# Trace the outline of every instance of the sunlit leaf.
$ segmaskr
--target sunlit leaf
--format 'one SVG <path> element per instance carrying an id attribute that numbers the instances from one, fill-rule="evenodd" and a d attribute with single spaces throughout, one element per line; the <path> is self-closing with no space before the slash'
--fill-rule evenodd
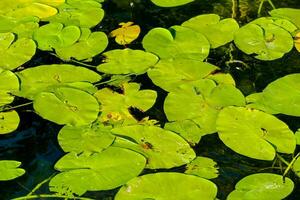
<path id="1" fill-rule="evenodd" d="M 19 167 L 21 164 L 21 162 L 12 160 L 0 160 L 0 181 L 4 181 L 11 180 L 23 175 L 25 172 L 25 170 Z"/>
<path id="2" fill-rule="evenodd" d="M 129 44 L 133 42 L 134 40 L 138 38 L 139 35 L 141 30 L 140 29 L 139 25 L 132 25 L 135 23 L 131 22 L 129 22 L 123 23 L 123 22 L 119 24 L 121 27 L 112 31 L 110 34 L 111 37 L 115 37 L 115 40 L 118 44 L 123 45 Z"/>

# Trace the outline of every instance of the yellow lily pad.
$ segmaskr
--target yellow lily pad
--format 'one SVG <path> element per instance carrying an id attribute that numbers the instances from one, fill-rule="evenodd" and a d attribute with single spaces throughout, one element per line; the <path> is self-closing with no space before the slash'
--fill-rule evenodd
<path id="1" fill-rule="evenodd" d="M 135 40 L 136 39 L 137 39 L 141 31 L 139 25 L 132 25 L 135 23 L 131 22 L 127 22 L 125 23 L 123 22 L 119 24 L 121 27 L 114 30 L 110 33 L 111 38 L 112 37 L 115 37 L 115 40 L 118 44 L 123 45 L 129 44 Z"/>
<path id="2" fill-rule="evenodd" d="M 295 41 L 294 39 L 295 43 L 295 47 L 299 53 L 300 51 L 300 32 L 298 32 L 295 37 Z"/>

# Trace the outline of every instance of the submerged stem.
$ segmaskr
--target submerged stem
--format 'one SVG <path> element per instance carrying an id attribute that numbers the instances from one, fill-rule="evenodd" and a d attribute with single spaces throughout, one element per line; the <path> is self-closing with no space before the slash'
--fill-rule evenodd
<path id="1" fill-rule="evenodd" d="M 0 112 L 3 112 L 11 110 L 22 107 L 33 104 L 33 102 L 29 102 L 27 103 L 26 103 L 18 105 L 12 107 L 8 107 L 6 108 L 0 109 Z"/>
<path id="2" fill-rule="evenodd" d="M 40 195 L 35 195 L 20 197 L 12 199 L 13 200 L 23 200 L 32 199 L 49 198 L 62 198 L 66 199 L 79 200 L 94 200 L 94 199 L 82 197 L 72 197 L 63 195 L 51 194 L 38 194 Z"/>

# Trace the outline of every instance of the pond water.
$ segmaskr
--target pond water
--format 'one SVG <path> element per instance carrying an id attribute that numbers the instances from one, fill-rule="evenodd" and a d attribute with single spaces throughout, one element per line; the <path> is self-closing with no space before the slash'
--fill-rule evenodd
<path id="1" fill-rule="evenodd" d="M 53 165 L 64 154 L 57 142 L 57 135 L 61 127 L 51 122 L 44 120 L 35 114 L 31 105 L 16 109 L 21 116 L 21 123 L 18 131 L 7 135 L 0 135 L 0 160 L 9 159 L 17 160 L 22 162 L 22 166 L 27 172 L 26 176 L 21 177 L 12 181 L 0 182 L 0 199 L 6 200 L 25 195 L 39 183 L 54 173 Z M 172 8 L 161 8 L 154 5 L 148 0 L 130 0 L 108 0 L 102 4 L 105 11 L 105 17 L 101 23 L 92 29 L 96 31 L 103 31 L 108 34 L 122 22 L 132 21 L 139 25 L 142 31 L 140 37 L 127 47 L 134 49 L 142 49 L 141 39 L 151 29 L 155 27 L 162 27 L 167 28 L 173 25 L 178 25 L 190 18 L 200 14 L 215 13 L 225 18 L 233 15 L 232 11 L 235 10 L 235 19 L 242 25 L 247 23 L 256 18 L 260 0 L 239 0 L 236 8 L 232 8 L 232 0 L 196 0 L 192 3 L 183 6 Z M 293 73 L 300 73 L 300 55 L 295 49 L 282 58 L 274 61 L 260 61 L 235 49 L 232 52 L 235 59 L 244 61 L 248 67 L 238 63 L 226 66 L 225 62 L 229 59 L 228 49 L 229 45 L 212 50 L 207 61 L 219 67 L 225 72 L 229 72 L 234 78 L 239 89 L 246 95 L 261 91 L 271 82 L 285 75 Z M 273 172 L 281 174 L 281 170 L 269 169 L 273 162 L 255 160 L 237 154 L 223 144 L 213 133 L 202 138 L 200 143 L 194 148 L 197 155 L 210 157 L 218 163 L 220 174 L 218 178 L 212 180 L 218 187 L 218 199 L 224 199 L 234 189 L 234 185 L 242 178 L 250 174 L 261 172 Z M 166 117 L 162 111 L 163 101 L 167 93 L 154 85 L 145 74 L 134 78 L 136 82 L 142 83 L 142 88 L 149 88 L 158 91 L 158 100 L 153 108 L 149 110 L 147 114 L 163 123 L 166 122 Z M 23 67 L 30 67 L 44 64 L 57 63 L 64 63 L 59 59 L 48 53 L 40 51 Z M 91 198 L 108 200 L 113 198 L 118 189 L 104 192 L 89 192 L 84 195 Z M 300 126 L 300 118 L 283 115 L 276 115 L 282 120 L 288 124 L 291 130 L 296 131 Z M 289 177 L 295 182 L 295 190 L 287 199 L 295 200 L 300 198 L 300 179 L 290 173 Z M 285 7 L 300 8 L 299 0 L 285 0 L 279 1 L 273 0 L 276 7 Z M 122 48 L 111 38 L 107 50 Z M 260 15 L 265 16 L 271 8 L 266 2 Z M 98 65 L 101 60 L 101 56 L 97 56 L 89 65 Z M 39 193 L 48 193 L 47 185 L 39 188 Z M 24 99 L 20 98 L 15 101 L 15 105 L 28 102 Z M 184 166 L 170 170 L 184 172 Z M 158 172 L 167 170 L 154 170 Z M 151 172 L 150 170 L 143 173 Z"/>

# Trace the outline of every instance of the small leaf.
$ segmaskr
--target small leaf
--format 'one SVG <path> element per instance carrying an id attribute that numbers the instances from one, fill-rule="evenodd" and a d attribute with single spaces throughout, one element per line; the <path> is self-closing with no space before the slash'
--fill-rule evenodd
<path id="1" fill-rule="evenodd" d="M 137 39 L 141 31 L 139 26 L 137 25 L 132 25 L 135 23 L 131 22 L 126 22 L 128 23 L 121 23 L 119 24 L 121 27 L 112 31 L 110 34 L 111 37 L 115 37 L 115 40 L 118 44 L 123 45 L 129 44 L 133 42 L 136 38 Z"/>
<path id="2" fill-rule="evenodd" d="M 217 178 L 219 174 L 218 169 L 218 167 L 216 167 L 217 163 L 212 159 L 205 157 L 196 157 L 192 162 L 187 165 L 186 170 L 184 173 L 198 176 L 203 178 L 210 179 Z"/>
<path id="3" fill-rule="evenodd" d="M 2 106 L 6 104 L 12 103 L 15 97 L 10 94 L 13 93 L 19 90 L 19 81 L 17 76 L 12 72 L 8 70 L 4 70 L 0 68 L 0 106 Z"/>
<path id="4" fill-rule="evenodd" d="M 295 47 L 299 53 L 300 51 L 300 32 L 298 32 L 295 36 L 295 41 L 294 39 L 295 43 Z"/>
<path id="5" fill-rule="evenodd" d="M 25 170 L 19 167 L 21 164 L 21 162 L 12 160 L 0 160 L 0 181 L 4 181 L 11 180 L 23 175 L 25 172 Z"/>
<path id="6" fill-rule="evenodd" d="M 19 116 L 17 112 L 13 110 L 14 111 L 4 112 L 0 112 L 0 135 L 2 134 L 6 134 L 15 131 L 18 127 L 20 120 Z"/>

